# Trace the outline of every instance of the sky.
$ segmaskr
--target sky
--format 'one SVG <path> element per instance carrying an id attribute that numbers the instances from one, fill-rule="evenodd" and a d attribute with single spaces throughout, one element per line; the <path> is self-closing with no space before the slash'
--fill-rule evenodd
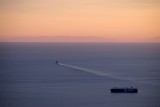
<path id="1" fill-rule="evenodd" d="M 0 0 L 0 41 L 21 42 L 83 42 L 145 42 L 160 41 L 160 0 Z"/>

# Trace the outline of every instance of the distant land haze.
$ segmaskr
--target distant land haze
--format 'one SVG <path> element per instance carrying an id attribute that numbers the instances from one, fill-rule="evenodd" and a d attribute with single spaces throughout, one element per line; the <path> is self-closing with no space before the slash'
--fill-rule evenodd
<path id="1" fill-rule="evenodd" d="M 104 42 L 113 41 L 120 42 L 118 41 L 131 42 L 129 41 L 136 42 L 146 42 L 159 41 L 158 37 L 160 34 L 160 0 L 136 0 L 132 1 L 126 0 L 116 0 L 112 1 L 108 0 L 55 0 L 28 0 L 30 1 L 22 0 L 0 0 L 0 41 L 35 41 L 39 42 L 43 41 L 48 42 Z M 61 36 L 55 36 L 57 35 L 63 35 Z"/>
<path id="2" fill-rule="evenodd" d="M 106 37 L 94 36 L 68 36 L 58 35 L 56 36 L 18 36 L 8 37 L 4 37 L 3 36 L 2 41 L 17 42 L 108 42 L 115 41 L 115 39 Z"/>
<path id="3" fill-rule="evenodd" d="M 129 40 L 113 38 L 98 36 L 13 36 L 11 37 L 1 37 L 1 41 L 0 42 L 160 42 L 160 37 L 158 36 L 150 38 L 142 39 L 144 38 L 140 39 L 141 38 L 135 39 L 131 39 Z"/>

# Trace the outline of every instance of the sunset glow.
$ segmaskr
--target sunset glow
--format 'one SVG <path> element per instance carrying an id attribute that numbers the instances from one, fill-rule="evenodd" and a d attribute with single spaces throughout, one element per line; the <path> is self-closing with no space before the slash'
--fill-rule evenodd
<path id="1" fill-rule="evenodd" d="M 117 42 L 121 41 L 126 42 L 134 41 L 132 42 L 160 41 L 160 4 L 159 0 L 112 0 L 52 0 L 0 0 L 0 41 L 22 41 L 55 42 L 102 42 L 113 41 Z"/>

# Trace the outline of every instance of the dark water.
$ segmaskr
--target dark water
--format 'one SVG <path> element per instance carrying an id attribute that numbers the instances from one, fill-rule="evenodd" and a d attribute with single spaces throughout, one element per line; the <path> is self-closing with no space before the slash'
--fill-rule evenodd
<path id="1" fill-rule="evenodd" d="M 0 43 L 0 86 L 1 84 L 0 93 L 0 107 L 160 107 L 159 98 L 160 100 L 160 44 L 156 43 L 83 43 L 85 44 L 79 43 Z M 125 87 L 133 86 L 137 87 L 139 90 L 138 94 L 114 94 L 110 93 L 110 88 L 115 86 Z M 57 65 L 55 63 L 56 59 L 62 63 L 75 67 L 77 67 L 80 69 L 74 69 L 70 67 Z"/>

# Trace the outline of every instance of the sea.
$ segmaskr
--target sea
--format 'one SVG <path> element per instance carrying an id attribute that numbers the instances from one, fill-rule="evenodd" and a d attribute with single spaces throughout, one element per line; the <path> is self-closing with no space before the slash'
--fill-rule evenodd
<path id="1" fill-rule="evenodd" d="M 160 43 L 53 43 L 13 42 L 1 42 L 0 45 L 0 107 L 160 107 Z M 138 89 L 138 93 L 111 93 L 110 89 L 114 87 L 135 87 Z M 59 64 L 56 64 L 56 60 Z"/>

